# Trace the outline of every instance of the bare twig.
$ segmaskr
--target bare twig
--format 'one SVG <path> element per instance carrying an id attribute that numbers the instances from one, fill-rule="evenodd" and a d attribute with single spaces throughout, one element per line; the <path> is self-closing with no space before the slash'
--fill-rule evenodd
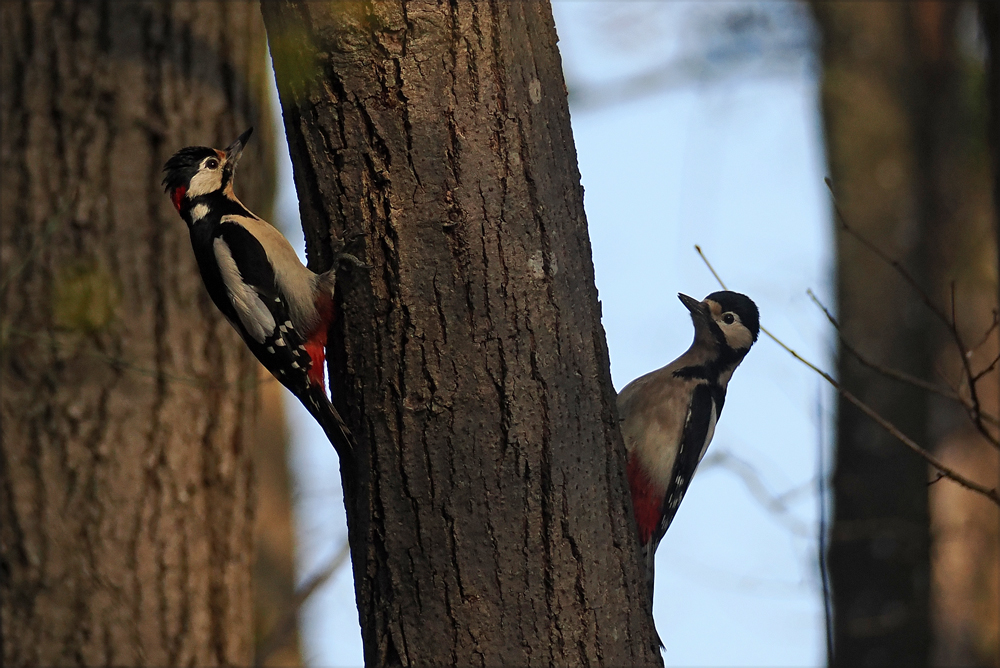
<path id="1" fill-rule="evenodd" d="M 947 466 L 932 454 L 903 433 L 894 425 L 845 388 L 831 376 L 801 356 L 761 325 L 760 330 L 793 357 L 822 377 L 839 392 L 841 396 L 860 410 L 890 434 L 923 459 L 939 472 L 958 484 L 985 497 L 1000 507 L 1000 492 L 995 488 L 990 488 L 969 479 Z M 699 247 L 694 247 L 724 289 L 728 289 Z"/>
<path id="2" fill-rule="evenodd" d="M 833 187 L 832 180 L 825 176 L 824 180 L 830 192 L 835 212 L 843 230 L 852 236 L 887 264 L 891 266 L 911 287 L 924 303 L 928 309 L 950 329 L 952 325 L 946 313 L 939 308 L 911 274 L 904 268 L 900 262 L 892 258 L 873 243 L 848 224 L 837 200 Z"/>
<path id="3" fill-rule="evenodd" d="M 995 368 L 1000 360 L 1000 355 L 997 355 L 988 366 L 976 374 L 973 378 L 973 382 L 976 382 L 989 373 Z"/>
<path id="4" fill-rule="evenodd" d="M 824 442 L 822 392 L 817 392 L 816 408 L 817 412 L 817 484 L 818 512 L 819 516 L 817 548 L 824 607 L 825 635 L 827 654 L 827 665 L 832 665 L 834 656 L 833 619 L 832 601 L 827 563 L 827 527 L 826 480 Z"/>
<path id="5" fill-rule="evenodd" d="M 899 261 L 895 260 L 862 234 L 849 225 L 838 203 L 831 179 L 827 176 L 824 180 L 830 192 L 833 205 L 842 229 L 856 239 L 877 256 L 892 267 L 907 282 L 928 308 L 945 326 L 952 338 L 959 353 L 963 367 L 964 375 L 969 387 L 969 402 L 963 402 L 974 426 L 986 440 L 996 447 L 1000 448 L 1000 440 L 990 432 L 983 423 L 983 416 L 976 383 L 977 379 L 971 369 L 970 350 L 965 346 L 958 328 L 955 313 L 955 285 L 953 280 L 950 285 L 951 293 L 951 317 L 938 307 L 930 297 L 920 286 L 913 276 L 909 274 Z"/>
<path id="6" fill-rule="evenodd" d="M 987 330 L 982 338 L 969 352 L 973 353 L 989 341 L 990 336 L 1000 323 L 1000 313 L 994 308 L 992 315 L 993 318 L 990 326 Z"/>
<path id="7" fill-rule="evenodd" d="M 255 666 L 261 666 L 273 653 L 284 645 L 295 628 L 298 614 L 304 604 L 312 594 L 331 578 L 345 563 L 350 554 L 349 543 L 346 541 L 327 564 L 304 583 L 295 592 L 292 603 L 261 643 L 254 659 Z"/>
<path id="8" fill-rule="evenodd" d="M 907 373 L 883 366 L 867 358 L 850 343 L 843 334 L 839 322 L 819 299 L 812 290 L 808 289 L 807 294 L 817 307 L 821 309 L 831 324 L 837 332 L 841 346 L 857 359 L 860 363 L 885 376 L 908 384 L 955 401 L 962 402 L 961 396 L 952 387 L 942 387 L 934 383 L 926 381 Z"/>
<path id="9" fill-rule="evenodd" d="M 1000 506 L 1000 492 L 995 488 L 990 488 L 969 479 L 946 465 L 903 433 L 890 422 L 850 392 L 841 386 L 839 382 L 804 358 L 762 327 L 761 330 L 776 343 L 795 358 L 820 375 L 840 393 L 847 400 L 882 427 L 886 431 L 921 457 L 942 474 L 955 482 L 968 489 L 984 496 Z"/>
<path id="10" fill-rule="evenodd" d="M 842 347 L 857 359 L 860 363 L 885 376 L 911 385 L 929 392 L 960 403 L 966 410 L 971 412 L 972 406 L 957 390 L 949 385 L 944 387 L 898 370 L 883 366 L 867 358 L 850 343 L 843 334 L 839 322 L 830 311 L 818 298 L 812 290 L 808 288 L 807 293 L 811 299 L 824 313 L 828 320 L 838 333 L 838 337 Z M 998 418 L 990 414 L 981 411 L 980 414 L 983 419 L 994 425 L 998 424 Z M 990 371 L 989 368 L 980 373 L 984 375 Z"/>

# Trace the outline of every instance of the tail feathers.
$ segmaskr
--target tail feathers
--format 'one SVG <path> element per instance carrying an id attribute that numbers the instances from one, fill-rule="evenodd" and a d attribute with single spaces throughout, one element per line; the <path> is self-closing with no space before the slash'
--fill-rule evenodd
<path id="1" fill-rule="evenodd" d="M 353 435 L 337 411 L 321 388 L 313 386 L 300 400 L 320 425 L 340 457 L 342 461 L 351 459 L 357 449 Z"/>
<path id="2" fill-rule="evenodd" d="M 642 546 L 642 555 L 645 568 L 646 580 L 648 599 L 648 607 L 652 618 L 652 614 L 654 595 L 655 555 L 655 553 L 658 541 L 651 541 Z M 665 649 L 665 646 L 656 629 L 654 619 L 654 631 L 657 643 L 660 649 Z"/>

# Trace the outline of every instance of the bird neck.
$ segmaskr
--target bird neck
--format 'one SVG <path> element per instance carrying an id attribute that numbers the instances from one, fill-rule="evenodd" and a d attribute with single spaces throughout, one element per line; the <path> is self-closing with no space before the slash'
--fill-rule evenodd
<path id="1" fill-rule="evenodd" d="M 720 386 L 724 391 L 735 370 L 748 351 L 738 351 L 723 345 L 710 352 L 700 348 L 696 344 L 680 359 L 689 358 L 689 363 L 681 365 L 674 373 L 674 377 L 706 380 L 710 384 Z"/>
<path id="2" fill-rule="evenodd" d="M 243 216 L 256 219 L 256 215 L 251 212 L 234 196 L 230 196 L 230 192 L 215 191 L 193 198 L 182 200 L 179 212 L 189 227 L 200 226 L 213 226 L 218 224 L 224 216 L 230 215 Z"/>

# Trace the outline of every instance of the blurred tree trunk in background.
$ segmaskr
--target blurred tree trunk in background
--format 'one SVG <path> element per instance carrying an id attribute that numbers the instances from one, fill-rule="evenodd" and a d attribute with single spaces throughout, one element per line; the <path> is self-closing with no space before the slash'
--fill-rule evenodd
<path id="1" fill-rule="evenodd" d="M 287 453 L 289 441 L 283 401 L 286 391 L 262 366 L 258 366 L 260 382 L 260 404 L 256 419 L 257 425 L 253 437 L 256 505 L 255 510 L 255 544 L 253 578 L 254 610 L 254 666 L 302 666 L 296 615 L 289 619 L 288 612 L 298 606 L 295 589 L 295 525 L 293 517 L 292 490 Z M 292 622 L 291 628 L 276 628 L 288 621 Z M 244 165 L 241 161 L 240 180 L 242 185 Z M 323 447 L 323 443 L 316 443 L 314 447 Z"/>
<path id="2" fill-rule="evenodd" d="M 1000 242 L 1000 4 L 991 0 L 979 0 L 980 23 L 986 43 L 987 55 L 987 80 L 986 89 L 989 108 L 989 139 L 993 173 L 994 221 L 998 242 Z M 1000 246 L 998 246 L 998 258 L 1000 258 Z"/>
<path id="3" fill-rule="evenodd" d="M 272 199 L 273 163 L 266 100 L 265 42 L 258 6 L 225 2 L 155 3 L 105 0 L 101 2 L 4 2 L 0 8 L 2 169 L 2 275 L 0 341 L 2 356 L 2 441 L 0 455 L 0 663 L 7 665 L 247 665 L 252 659 L 251 553 L 253 524 L 251 449 L 259 367 L 210 301 L 198 275 L 187 231 L 160 187 L 162 165 L 175 149 L 191 144 L 225 145 L 252 123 L 259 129 L 241 165 L 240 193 L 249 206 L 264 213 Z"/>
<path id="4" fill-rule="evenodd" d="M 371 268 L 344 270 L 339 284 L 343 317 L 330 348 L 336 400 L 362 444 L 357 469 L 343 468 L 355 581 L 368 665 L 660 665 L 646 603 L 624 476 L 623 456 L 567 105 L 553 22 L 547 3 L 429 2 L 317 3 L 263 2 L 311 262 L 317 270 L 329 267 L 341 240 Z"/>
<path id="5" fill-rule="evenodd" d="M 955 281 L 959 330 L 970 346 L 982 339 L 996 304 L 996 260 L 982 109 L 986 107 L 982 66 L 959 40 L 961 12 L 972 6 L 949 2 L 813 4 L 823 35 L 823 102 L 830 167 L 838 198 L 849 224 L 900 262 L 939 306 L 950 312 L 950 282 Z M 928 490 L 929 473 L 925 464 L 846 402 L 838 409 L 838 448 L 834 487 L 835 508 L 829 563 L 834 595 L 836 665 L 995 665 L 997 660 L 998 560 L 997 510 L 989 503 L 945 481 Z M 901 277 L 843 231 L 837 236 L 839 315 L 845 337 L 881 364 L 926 379 L 960 385 L 961 360 L 945 328 L 934 319 Z M 838 369 L 842 383 L 921 444 L 935 448 L 944 461 L 987 484 L 997 483 L 996 452 L 975 433 L 960 405 L 879 376 L 842 351 Z M 979 385 L 985 409 L 996 414 L 997 381 L 985 380 Z M 995 336 L 973 356 L 973 368 L 985 367 L 997 352 Z"/>

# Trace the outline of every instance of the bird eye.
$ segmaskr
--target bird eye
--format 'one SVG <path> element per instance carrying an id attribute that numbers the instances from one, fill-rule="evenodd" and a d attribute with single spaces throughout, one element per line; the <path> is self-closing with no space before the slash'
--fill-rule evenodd
<path id="1" fill-rule="evenodd" d="M 731 313 L 725 313 L 723 316 L 723 321 L 727 324 L 733 324 L 735 320 L 735 316 Z"/>
<path id="2" fill-rule="evenodd" d="M 205 164 L 206 168 L 213 170 L 217 168 L 219 165 L 218 159 L 212 158 L 207 160 Z"/>

